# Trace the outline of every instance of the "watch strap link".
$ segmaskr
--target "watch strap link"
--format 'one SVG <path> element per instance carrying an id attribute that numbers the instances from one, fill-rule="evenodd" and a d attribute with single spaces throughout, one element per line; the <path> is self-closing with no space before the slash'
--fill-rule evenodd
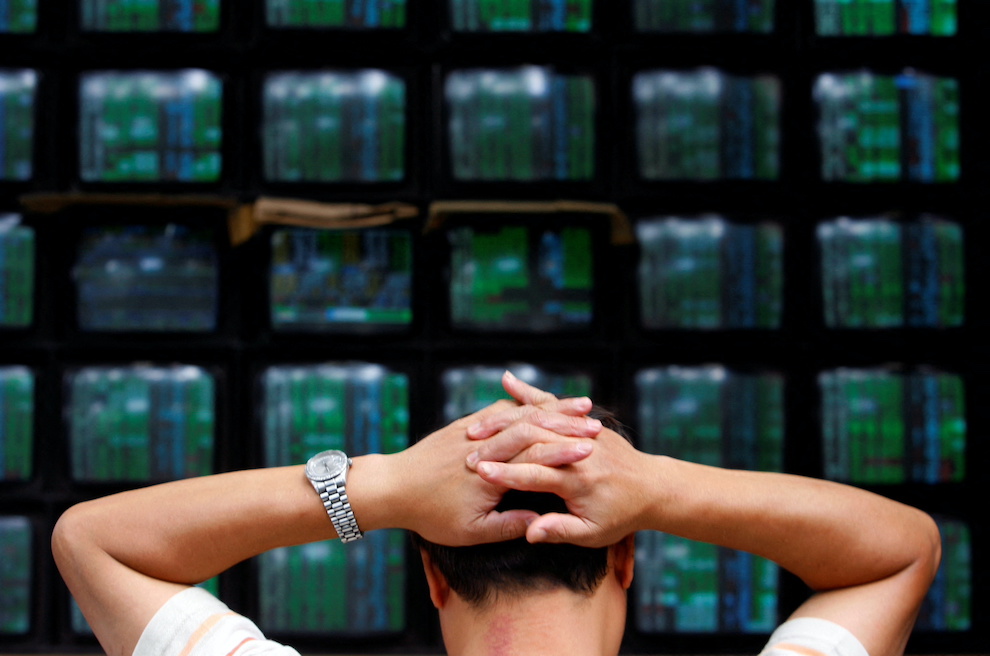
<path id="1" fill-rule="evenodd" d="M 333 480 L 323 482 L 318 492 L 330 519 L 342 543 L 348 543 L 363 538 L 363 534 L 359 528 L 344 487 Z"/>

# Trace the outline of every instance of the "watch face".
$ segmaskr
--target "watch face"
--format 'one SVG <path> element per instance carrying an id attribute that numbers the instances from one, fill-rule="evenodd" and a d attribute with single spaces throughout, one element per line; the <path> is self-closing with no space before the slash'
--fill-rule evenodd
<path id="1" fill-rule="evenodd" d="M 306 468 L 306 473 L 309 478 L 313 480 L 328 480 L 337 477 L 346 470 L 348 462 L 346 454 L 338 450 L 331 450 L 322 452 L 312 457 L 308 462 Z"/>

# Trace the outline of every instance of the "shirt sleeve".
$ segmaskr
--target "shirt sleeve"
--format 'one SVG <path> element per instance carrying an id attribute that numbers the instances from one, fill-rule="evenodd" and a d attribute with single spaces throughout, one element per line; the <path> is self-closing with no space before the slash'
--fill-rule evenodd
<path id="1" fill-rule="evenodd" d="M 805 617 L 787 621 L 775 630 L 760 656 L 869 656 L 865 648 L 853 634 L 843 627 L 833 622 L 822 619 Z"/>
<path id="2" fill-rule="evenodd" d="M 133 656 L 300 656 L 295 650 L 266 639 L 258 627 L 250 620 L 232 611 L 219 600 L 204 590 L 194 587 L 183 591 L 170 598 L 157 612 L 144 630 L 133 652 Z"/>

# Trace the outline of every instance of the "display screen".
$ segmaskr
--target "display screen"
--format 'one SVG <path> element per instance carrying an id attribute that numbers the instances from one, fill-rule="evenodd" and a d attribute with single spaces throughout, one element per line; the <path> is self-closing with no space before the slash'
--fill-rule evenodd
<path id="1" fill-rule="evenodd" d="M 452 326 L 457 329 L 503 332 L 545 332 L 589 329 L 593 317 L 594 265 L 593 232 L 586 222 L 563 227 L 540 227 L 534 218 L 529 225 L 517 222 L 483 221 L 450 229 L 447 234 L 450 247 L 450 274 L 449 295 Z"/>
<path id="2" fill-rule="evenodd" d="M 776 0 L 632 0 L 633 22 L 636 30 L 643 32 L 685 33 L 768 33 L 773 31 Z"/>
<path id="3" fill-rule="evenodd" d="M 221 175 L 222 109 L 223 84 L 218 76 L 205 70 L 188 69 L 176 71 L 108 71 L 84 73 L 80 79 L 79 136 L 80 178 L 86 182 L 217 182 Z"/>
<path id="4" fill-rule="evenodd" d="M 778 584 L 779 568 L 770 561 L 753 555 L 654 531 L 644 531 L 636 535 L 636 574 L 631 595 L 631 604 L 637 629 L 644 633 L 770 633 L 777 625 Z"/>
<path id="5" fill-rule="evenodd" d="M 35 263 L 35 233 L 33 228 L 21 225 L 19 215 L 0 215 L 0 328 L 22 328 L 32 324 L 34 312 Z"/>
<path id="6" fill-rule="evenodd" d="M 713 67 L 691 71 L 649 70 L 638 73 L 633 77 L 632 94 L 635 110 L 635 133 L 639 174 L 645 180 L 776 180 L 780 171 L 780 120 L 781 86 L 778 78 L 770 75 L 747 77 L 734 76 Z"/>
<path id="7" fill-rule="evenodd" d="M 69 400 L 66 410 L 72 479 L 82 482 L 120 481 L 137 482 L 154 482 L 212 474 L 216 417 L 214 376 L 200 367 L 184 365 L 164 366 L 135 365 L 131 366 L 95 366 L 82 368 L 66 376 Z"/>
<path id="8" fill-rule="evenodd" d="M 408 326 L 412 320 L 412 256 L 413 241 L 409 231 L 389 229 L 330 231 L 302 229 L 277 229 L 271 236 L 272 259 L 269 283 L 271 324 L 277 330 L 331 331 L 338 327 L 357 326 L 385 327 L 392 326 Z"/>
<path id="9" fill-rule="evenodd" d="M 33 172 L 33 162 L 36 88 L 38 83 L 38 75 L 34 70 L 26 69 L 17 70 L 0 69 L 0 181 L 25 181 L 31 179 Z"/>
<path id="10" fill-rule="evenodd" d="M 340 449 L 351 455 L 398 452 L 409 444 L 408 377 L 379 365 L 359 363 L 331 363 L 308 365 L 282 365 L 269 367 L 263 375 L 264 394 L 263 421 L 266 466 L 282 466 L 302 463 L 317 452 L 329 449 Z"/>
<path id="11" fill-rule="evenodd" d="M 972 629 L 972 554 L 971 531 L 967 524 L 958 520 L 936 516 L 942 540 L 942 553 L 941 564 L 922 606 L 916 624 L 917 631 L 967 631 Z"/>
<path id="12" fill-rule="evenodd" d="M 780 225 L 770 222 L 753 225 L 734 224 L 719 216 L 709 215 L 695 218 L 661 217 L 643 219 L 637 222 L 636 234 L 640 249 L 638 276 L 641 323 L 647 329 L 718 329 L 779 328 L 782 314 L 783 296 L 783 232 Z"/>
<path id="13" fill-rule="evenodd" d="M 883 219 L 854 220 L 842 218 L 820 224 L 816 232 L 820 251 L 824 317 L 826 325 L 835 328 L 890 328 L 909 327 L 940 328 L 961 326 L 964 320 L 965 282 L 963 233 L 958 223 L 927 215 L 916 221 L 901 223 Z"/>
<path id="14" fill-rule="evenodd" d="M 266 0 L 266 19 L 268 27 L 275 28 L 390 29 L 405 27 L 407 18 L 407 0 Z"/>
<path id="15" fill-rule="evenodd" d="M 387 71 L 368 69 L 354 72 L 327 71 L 309 72 L 300 71 L 273 73 L 266 78 L 263 95 L 263 123 L 264 175 L 268 181 L 278 182 L 397 182 L 405 178 L 406 88 L 403 79 Z"/>
<path id="16" fill-rule="evenodd" d="M 73 273 L 77 291 L 78 322 L 81 329 L 88 331 L 160 331 L 201 332 L 216 329 L 218 300 L 218 261 L 212 231 L 170 224 L 161 226 L 141 225 L 93 228 L 83 232 Z"/>
<path id="17" fill-rule="evenodd" d="M 397 529 L 368 532 L 363 539 L 345 545 L 337 541 L 325 541 L 266 552 L 258 558 L 260 615 L 258 625 L 268 634 L 327 634 L 359 636 L 402 632 L 406 627 L 405 616 L 405 534 Z"/>
<path id="18" fill-rule="evenodd" d="M 592 377 L 586 373 L 573 371 L 567 372 L 555 371 L 525 363 L 510 363 L 504 367 L 478 365 L 447 368 L 443 373 L 442 380 L 444 404 L 443 409 L 443 420 L 448 423 L 480 410 L 500 399 L 509 398 L 502 385 L 503 373 L 508 370 L 521 380 L 560 397 L 592 396 Z"/>
<path id="19" fill-rule="evenodd" d="M 301 633 L 368 634 L 397 632 L 405 629 L 405 537 L 402 531 L 389 530 L 366 533 L 364 539 L 346 545 L 333 541 L 282 549 L 262 555 L 259 559 L 260 624 L 267 631 L 279 633 Z M 324 449 L 342 449 L 352 457 L 369 453 L 395 453 L 409 445 L 408 377 L 379 365 L 360 363 L 333 364 L 272 366 L 263 375 L 264 397 L 263 418 L 266 467 L 298 464 Z"/>
<path id="20" fill-rule="evenodd" d="M 214 32 L 219 29 L 221 0 L 80 0 L 80 21 L 82 30 L 108 32 Z"/>
<path id="21" fill-rule="evenodd" d="M 0 366 L 0 482 L 29 480 L 33 474 L 34 426 L 34 403 L 35 377 L 31 369 L 23 366 Z"/>
<path id="22" fill-rule="evenodd" d="M 820 36 L 888 36 L 897 34 L 939 36 L 954 36 L 957 32 L 957 0 L 814 0 L 816 34 Z"/>
<path id="23" fill-rule="evenodd" d="M 31 626 L 32 576 L 33 564 L 32 531 L 29 518 L 18 516 L 0 516 L 0 597 L 0 635 L 18 635 L 27 633 Z"/>
<path id="24" fill-rule="evenodd" d="M 453 31 L 470 32 L 574 32 L 585 33 L 591 30 L 593 15 L 593 0 L 524 0 L 506 3 L 495 3 L 484 0 L 448 0 Z"/>
<path id="25" fill-rule="evenodd" d="M 593 179 L 595 174 L 595 83 L 591 76 L 562 74 L 547 67 L 528 66 L 508 69 L 463 69 L 450 72 L 445 79 L 445 97 L 447 105 L 447 133 L 452 176 L 458 181 L 577 181 Z"/>
<path id="26" fill-rule="evenodd" d="M 19 34 L 33 33 L 37 29 L 38 15 L 37 0 L 0 0 L 0 33 Z"/>
<path id="27" fill-rule="evenodd" d="M 923 183 L 954 182 L 960 177 L 959 81 L 908 70 L 894 77 L 866 71 L 852 73 L 824 73 L 817 78 L 814 88 L 814 96 L 819 112 L 817 129 L 821 152 L 821 175 L 824 180 L 861 183 L 906 180 Z"/>
<path id="28" fill-rule="evenodd" d="M 820 372 L 818 380 L 821 397 L 821 419 L 825 475 L 828 479 L 858 484 L 943 483 L 964 481 L 965 475 L 967 430 L 964 383 L 959 376 L 943 372 L 922 370 L 904 373 L 886 369 L 843 369 Z"/>
<path id="29" fill-rule="evenodd" d="M 781 471 L 783 466 L 784 420 L 784 379 L 777 373 L 744 373 L 731 371 L 719 364 L 693 367 L 666 366 L 640 370 L 636 375 L 638 429 L 642 450 L 712 466 L 764 471 Z"/>

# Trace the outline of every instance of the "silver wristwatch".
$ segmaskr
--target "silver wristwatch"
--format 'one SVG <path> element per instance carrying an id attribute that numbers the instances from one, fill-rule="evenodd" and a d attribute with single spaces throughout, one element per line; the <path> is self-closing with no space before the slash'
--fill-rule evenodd
<path id="1" fill-rule="evenodd" d="M 343 544 L 360 539 L 364 536 L 359 528 L 345 489 L 347 474 L 352 462 L 343 451 L 329 450 L 316 454 L 306 464 L 306 474 L 322 500 L 328 515 Z"/>

